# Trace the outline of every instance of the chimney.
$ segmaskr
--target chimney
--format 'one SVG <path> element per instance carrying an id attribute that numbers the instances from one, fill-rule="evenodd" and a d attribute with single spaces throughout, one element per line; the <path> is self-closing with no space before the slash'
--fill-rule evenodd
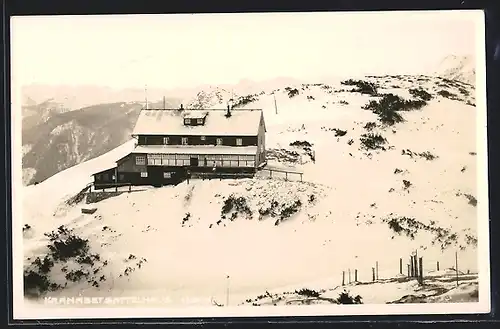
<path id="1" fill-rule="evenodd" d="M 185 109 L 183 108 L 183 104 L 180 105 L 180 110 L 181 110 Z"/>

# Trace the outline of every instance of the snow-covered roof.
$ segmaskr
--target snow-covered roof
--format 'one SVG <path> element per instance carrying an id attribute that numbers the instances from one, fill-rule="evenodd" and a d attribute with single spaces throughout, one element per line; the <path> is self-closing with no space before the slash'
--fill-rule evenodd
<path id="1" fill-rule="evenodd" d="M 140 114 L 132 134 L 133 136 L 142 135 L 193 135 L 216 136 L 257 136 L 262 112 L 260 109 L 232 109 L 230 117 L 226 117 L 227 109 L 208 110 L 204 109 L 202 110 L 158 109 L 143 109 Z M 205 125 L 191 126 L 184 125 L 184 117 L 188 118 L 197 118 L 204 117 L 206 113 Z"/>
<path id="2" fill-rule="evenodd" d="M 132 153 L 160 154 L 204 154 L 213 155 L 218 154 L 241 155 L 255 155 L 257 152 L 257 146 L 241 146 L 237 147 L 231 146 L 198 145 L 195 146 L 183 145 L 181 146 L 137 146 Z"/>

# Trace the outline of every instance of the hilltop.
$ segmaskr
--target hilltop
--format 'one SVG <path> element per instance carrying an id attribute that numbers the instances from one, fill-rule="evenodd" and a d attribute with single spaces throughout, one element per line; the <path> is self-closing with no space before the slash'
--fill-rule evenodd
<path id="1" fill-rule="evenodd" d="M 418 295 L 418 284 L 390 281 L 399 275 L 399 259 L 403 257 L 405 269 L 409 254 L 416 250 L 423 258 L 426 273 L 431 273 L 439 260 L 443 269 L 454 267 L 455 252 L 459 252 L 460 272 L 477 273 L 477 208 L 483 201 L 477 199 L 477 168 L 475 91 L 473 86 L 456 80 L 425 76 L 372 76 L 323 84 L 296 83 L 254 93 L 234 95 L 223 88 L 209 89 L 192 101 L 206 107 L 218 107 L 233 96 L 238 107 L 264 108 L 267 129 L 266 143 L 269 165 L 304 171 L 303 182 L 291 174 L 286 182 L 282 176 L 260 172 L 255 179 L 199 181 L 155 189 L 149 188 L 121 194 L 87 206 L 84 198 L 74 205 L 66 203 L 90 181 L 92 172 L 107 165 L 131 148 L 132 141 L 109 153 L 66 170 L 37 185 L 25 188 L 23 214 L 26 274 L 33 280 L 42 276 L 51 296 L 71 293 L 87 295 L 167 295 L 179 303 L 186 297 L 197 298 L 204 305 L 224 303 L 228 275 L 231 281 L 231 302 L 256 304 L 255 297 L 263 304 L 303 288 L 333 291 L 327 298 L 338 296 L 342 270 L 358 269 L 359 281 L 371 282 L 373 264 L 378 263 L 380 278 L 395 286 L 398 292 L 385 295 L 383 302 L 402 302 L 417 298 L 440 299 L 429 295 L 402 299 L 406 295 Z M 467 301 L 477 299 L 477 276 L 462 278 L 467 286 L 458 289 Z M 79 242 L 76 254 L 62 259 L 54 243 L 69 240 Z M 81 215 L 81 207 L 97 207 L 94 215 Z M 353 293 L 367 294 L 352 284 L 344 287 Z M 451 286 L 439 285 L 441 294 L 450 293 Z M 368 302 L 380 302 L 380 298 L 362 297 Z"/>
<path id="2" fill-rule="evenodd" d="M 441 77 L 453 80 L 459 80 L 459 81 L 473 85 L 475 85 L 476 81 L 476 75 L 475 60 L 474 56 L 465 56 L 449 55 L 442 60 L 439 64 L 434 74 Z"/>

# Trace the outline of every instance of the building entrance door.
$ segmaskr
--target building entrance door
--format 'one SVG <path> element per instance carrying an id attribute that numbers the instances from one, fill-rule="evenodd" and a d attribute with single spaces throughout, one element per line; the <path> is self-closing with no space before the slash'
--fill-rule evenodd
<path id="1" fill-rule="evenodd" d="M 198 157 L 191 157 L 190 160 L 190 166 L 195 167 L 199 166 L 198 165 Z"/>

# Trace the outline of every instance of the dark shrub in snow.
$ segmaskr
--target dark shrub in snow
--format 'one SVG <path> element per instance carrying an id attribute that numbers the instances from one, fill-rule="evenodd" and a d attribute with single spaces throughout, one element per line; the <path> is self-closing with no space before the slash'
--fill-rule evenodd
<path id="1" fill-rule="evenodd" d="M 417 89 L 409 89 L 409 92 L 411 95 L 424 101 L 429 101 L 432 99 L 432 95 L 423 89 L 421 88 Z"/>
<path id="2" fill-rule="evenodd" d="M 440 90 L 438 93 L 440 96 L 451 99 L 453 99 L 457 96 L 455 94 L 448 92 L 450 91 L 444 90 Z"/>
<path id="3" fill-rule="evenodd" d="M 307 288 L 303 288 L 303 289 L 297 291 L 297 289 L 295 292 L 296 294 L 308 297 L 312 297 L 315 298 L 320 296 L 320 293 L 316 291 Z"/>
<path id="4" fill-rule="evenodd" d="M 473 196 L 470 194 L 464 194 L 465 197 L 469 200 L 469 204 L 475 207 L 477 206 L 477 199 Z"/>
<path id="5" fill-rule="evenodd" d="M 289 87 L 285 88 L 285 89 L 288 93 L 289 98 L 291 98 L 297 96 L 299 94 L 299 90 L 295 88 L 293 89 Z"/>
<path id="6" fill-rule="evenodd" d="M 236 215 L 233 214 L 232 220 L 236 218 L 238 213 L 244 214 L 249 218 L 251 218 L 252 214 L 252 212 L 250 208 L 247 204 L 247 200 L 243 197 L 242 196 L 238 197 L 235 197 L 232 193 L 228 198 L 224 200 L 224 204 L 223 204 L 221 212 L 221 216 L 226 217 L 224 216 L 234 210 Z"/>
<path id="7" fill-rule="evenodd" d="M 50 244 L 47 246 L 49 253 L 42 258 L 38 257 L 24 269 L 24 295 L 30 297 L 39 296 L 49 291 L 54 291 L 63 287 L 51 281 L 49 276 L 56 262 L 64 263 L 73 258 L 75 264 L 90 267 L 100 260 L 100 255 L 89 253 L 89 244 L 88 240 L 78 237 L 70 230 L 61 225 L 57 230 L 44 235 L 50 240 Z M 67 280 L 76 282 L 83 278 L 90 277 L 90 272 L 80 269 L 76 269 L 65 274 Z M 95 275 L 99 270 L 99 268 L 95 269 L 90 268 Z M 67 267 L 65 265 L 60 271 L 67 272 Z M 107 265 L 106 260 L 102 265 Z"/>
<path id="8" fill-rule="evenodd" d="M 191 215 L 188 211 L 188 214 L 187 212 L 182 220 L 182 226 L 184 226 L 186 222 L 190 219 Z"/>
<path id="9" fill-rule="evenodd" d="M 241 96 L 236 99 L 234 104 L 233 107 L 239 107 L 244 106 L 248 104 L 256 101 L 259 99 L 257 95 L 248 95 L 246 96 Z"/>
<path id="10" fill-rule="evenodd" d="M 48 247 L 54 260 L 60 260 L 64 261 L 70 258 L 86 254 L 89 251 L 88 240 L 82 239 L 71 232 L 63 226 L 60 226 L 56 232 L 52 232 L 45 235 L 50 239 L 51 243 Z"/>
<path id="11" fill-rule="evenodd" d="M 384 124 L 389 125 L 393 125 L 404 121 L 404 119 L 398 111 L 406 111 L 417 110 L 423 107 L 427 103 L 422 100 L 405 100 L 399 96 L 390 93 L 388 94 L 384 94 L 380 100 L 376 101 L 371 101 L 366 105 L 362 108 L 371 111 L 379 116 L 379 120 Z"/>
<path id="12" fill-rule="evenodd" d="M 290 146 L 303 147 L 310 147 L 313 145 L 311 144 L 307 141 L 295 141 L 289 144 Z"/>
<path id="13" fill-rule="evenodd" d="M 347 291 L 343 291 L 336 300 L 337 303 L 340 304 L 362 304 L 362 297 L 359 295 L 355 296 L 351 296 Z"/>
<path id="14" fill-rule="evenodd" d="M 291 205 L 287 205 L 282 208 L 280 213 L 279 218 L 275 223 L 275 225 L 279 225 L 279 223 L 289 218 L 294 214 L 300 211 L 301 205 L 302 207 L 302 203 L 301 201 L 297 199 Z"/>
<path id="15" fill-rule="evenodd" d="M 367 150 L 373 150 L 380 149 L 384 150 L 386 149 L 382 146 L 387 143 L 387 141 L 384 137 L 379 134 L 367 133 L 369 134 L 365 134 L 361 135 L 360 140 L 362 147 L 366 149 Z"/>
<path id="16" fill-rule="evenodd" d="M 411 158 L 415 157 L 413 156 L 417 156 L 423 158 L 424 158 L 429 161 L 431 161 L 438 158 L 438 156 L 431 153 L 432 152 L 427 151 L 419 153 L 414 152 L 408 149 L 404 150 L 402 150 L 402 155 L 407 155 Z"/>
<path id="17" fill-rule="evenodd" d="M 374 130 L 372 129 L 376 128 L 376 123 L 374 122 L 369 122 L 365 124 L 364 129 L 365 129 L 369 131 Z"/>
<path id="18" fill-rule="evenodd" d="M 346 130 L 336 129 L 338 128 L 334 129 L 335 133 L 336 138 L 337 137 L 340 137 L 346 135 L 347 131 Z"/>
<path id="19" fill-rule="evenodd" d="M 410 181 L 404 180 L 403 179 L 404 188 L 407 189 L 412 185 Z"/>
<path id="20" fill-rule="evenodd" d="M 51 290 L 55 290 L 60 287 L 50 282 L 46 274 L 38 273 L 32 270 L 24 271 L 24 295 L 30 297 L 37 297 Z"/>
<path id="21" fill-rule="evenodd" d="M 351 90 L 353 92 L 357 92 L 374 96 L 377 95 L 377 88 L 376 84 L 369 82 L 361 80 L 357 80 L 349 79 L 350 80 L 342 81 L 341 84 L 344 85 L 354 86 L 358 87 Z"/>

